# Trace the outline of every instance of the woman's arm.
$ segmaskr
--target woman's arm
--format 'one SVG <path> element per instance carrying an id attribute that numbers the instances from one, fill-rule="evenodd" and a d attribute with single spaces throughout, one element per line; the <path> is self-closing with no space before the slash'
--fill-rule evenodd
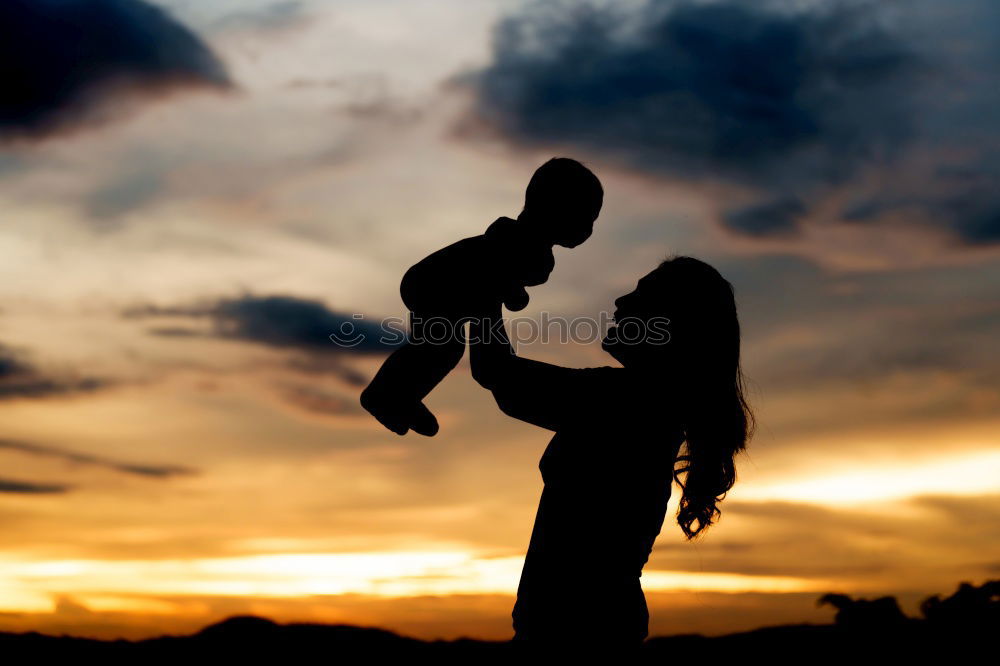
<path id="1" fill-rule="evenodd" d="M 505 381 L 516 372 L 515 368 L 519 359 L 510 345 L 502 319 L 500 307 L 498 306 L 485 316 L 471 320 L 468 337 L 471 371 L 474 379 L 483 387 L 492 391 L 498 383 Z"/>
<path id="2" fill-rule="evenodd" d="M 474 379 L 492 392 L 501 410 L 511 417 L 554 431 L 561 429 L 586 416 L 594 401 L 599 401 L 603 390 L 607 390 L 602 373 L 615 368 L 594 368 L 578 369 L 562 367 L 517 356 L 509 342 L 499 308 L 490 317 L 471 321 L 469 335 L 470 363 Z"/>

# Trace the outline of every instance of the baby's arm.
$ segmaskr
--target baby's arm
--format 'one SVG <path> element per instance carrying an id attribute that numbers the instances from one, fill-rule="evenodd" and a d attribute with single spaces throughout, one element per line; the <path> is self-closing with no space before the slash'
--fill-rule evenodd
<path id="1" fill-rule="evenodd" d="M 489 267 L 493 280 L 497 286 L 497 296 L 510 311 L 519 311 L 528 305 L 529 297 L 524 286 L 533 286 L 545 283 L 554 266 L 554 259 L 551 245 L 542 241 L 530 232 L 529 228 L 520 223 L 502 217 L 488 229 L 485 236 L 489 244 L 487 248 L 491 259 L 482 263 L 482 267 Z"/>
<path id="2" fill-rule="evenodd" d="M 551 246 L 540 241 L 521 224 L 507 218 L 500 218 L 482 235 L 463 239 L 431 254 L 410 268 L 404 276 L 401 285 L 401 296 L 408 309 L 419 314 L 452 318 L 475 316 L 487 305 L 501 300 L 511 311 L 522 310 L 528 303 L 529 297 L 524 287 L 546 282 L 554 264 Z"/>

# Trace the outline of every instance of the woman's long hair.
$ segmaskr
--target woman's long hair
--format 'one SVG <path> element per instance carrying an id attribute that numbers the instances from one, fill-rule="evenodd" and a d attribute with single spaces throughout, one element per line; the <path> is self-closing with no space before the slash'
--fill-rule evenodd
<path id="1" fill-rule="evenodd" d="M 673 363 L 681 372 L 678 378 L 683 384 L 678 392 L 685 443 L 683 452 L 677 458 L 673 472 L 674 478 L 683 491 L 676 520 L 689 540 L 709 528 L 721 514 L 718 504 L 736 482 L 735 455 L 744 450 L 753 432 L 754 417 L 745 397 L 744 377 L 740 365 L 740 330 L 732 285 L 707 263 L 690 257 L 678 256 L 663 262 L 655 272 L 664 274 L 672 288 L 667 300 Z"/>

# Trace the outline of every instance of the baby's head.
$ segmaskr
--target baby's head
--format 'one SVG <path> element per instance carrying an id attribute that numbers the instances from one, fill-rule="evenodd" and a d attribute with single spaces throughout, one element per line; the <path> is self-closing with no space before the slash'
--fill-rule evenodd
<path id="1" fill-rule="evenodd" d="M 578 161 L 567 158 L 553 158 L 536 170 L 527 186 L 524 209 L 519 218 L 539 227 L 546 239 L 557 245 L 572 248 L 582 243 L 592 234 L 594 220 L 598 217 L 603 201 L 603 189 L 599 180 L 593 173 Z"/>

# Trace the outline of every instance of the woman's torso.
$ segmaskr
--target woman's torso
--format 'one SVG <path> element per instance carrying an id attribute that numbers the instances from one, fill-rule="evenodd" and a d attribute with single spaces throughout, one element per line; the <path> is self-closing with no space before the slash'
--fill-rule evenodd
<path id="1" fill-rule="evenodd" d="M 646 610 L 638 580 L 663 524 L 671 489 L 672 468 L 683 437 L 666 405 L 649 400 L 651 394 L 624 390 L 611 390 L 596 404 L 581 412 L 579 423 L 555 433 L 538 464 L 544 483 L 519 588 L 514 622 L 521 634 L 530 633 L 531 628 L 558 621 L 574 625 L 578 632 L 580 623 L 593 621 L 605 629 L 608 622 L 621 622 L 622 631 L 645 631 Z"/>
<path id="2" fill-rule="evenodd" d="M 607 567 L 590 575 L 639 575 L 650 554 L 654 540 L 661 531 L 671 490 L 673 464 L 681 441 L 680 434 L 664 433 L 657 428 L 658 423 L 633 423 L 608 427 L 591 422 L 579 428 L 557 432 L 551 440 L 540 460 L 539 467 L 544 484 L 530 550 L 545 551 L 546 557 L 559 558 L 572 556 L 575 562 L 563 562 L 565 566 L 596 565 L 605 557 Z"/>

